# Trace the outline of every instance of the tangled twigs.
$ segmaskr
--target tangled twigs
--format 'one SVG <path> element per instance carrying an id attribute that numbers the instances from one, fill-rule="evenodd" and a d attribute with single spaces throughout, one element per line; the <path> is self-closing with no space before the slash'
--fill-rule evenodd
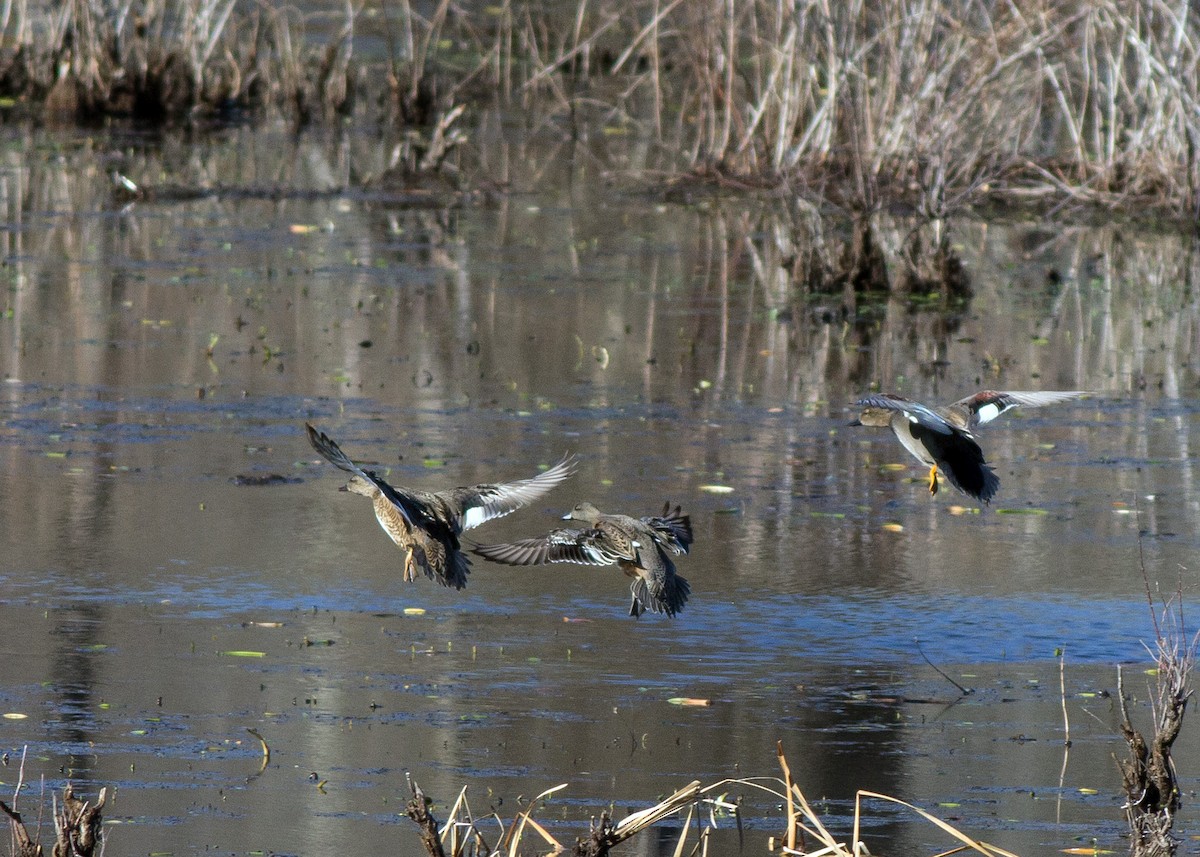
<path id="1" fill-rule="evenodd" d="M 101 789 L 95 804 L 75 798 L 72 786 L 68 784 L 64 791 L 61 804 L 55 798 L 54 817 L 56 839 L 53 849 L 53 857 L 89 857 L 102 852 L 101 813 L 107 798 L 107 789 Z M 29 835 L 20 813 L 0 800 L 0 812 L 7 816 L 10 821 L 12 853 L 15 857 L 41 857 L 44 853 L 42 846 Z"/>
<path id="2" fill-rule="evenodd" d="M 1156 686 L 1151 689 L 1153 731 L 1149 741 L 1132 724 L 1126 699 L 1122 672 L 1118 666 L 1118 697 L 1121 715 L 1121 731 L 1129 750 L 1129 758 L 1118 762 L 1127 799 L 1125 808 L 1133 840 L 1133 853 L 1142 857 L 1175 854 L 1176 844 L 1170 835 L 1175 814 L 1181 804 L 1178 780 L 1171 754 L 1172 745 L 1179 736 L 1191 692 L 1188 685 L 1195 658 L 1196 642 L 1184 640 L 1182 615 L 1164 630 L 1158 623 Z"/>
<path id="3" fill-rule="evenodd" d="M 56 840 L 53 851 L 54 857 L 92 857 L 101 841 L 101 811 L 106 802 L 107 789 L 101 789 L 95 804 L 77 799 L 74 795 L 72 786 L 68 784 L 64 791 L 61 808 L 55 800 L 55 824 Z"/>

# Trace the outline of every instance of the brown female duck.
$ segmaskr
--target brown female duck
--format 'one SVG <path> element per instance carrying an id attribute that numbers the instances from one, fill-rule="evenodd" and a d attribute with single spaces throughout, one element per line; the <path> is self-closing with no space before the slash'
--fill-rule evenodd
<path id="1" fill-rule="evenodd" d="M 668 552 L 678 555 L 687 553 L 694 539 L 689 516 L 682 514 L 680 507 L 665 505 L 661 516 L 637 518 L 602 513 L 591 503 L 583 502 L 562 518 L 586 524 L 586 529 L 556 529 L 544 536 L 504 544 L 476 545 L 472 552 L 501 564 L 524 566 L 563 562 L 599 566 L 616 564 L 632 579 L 630 615 L 636 617 L 645 611 L 675 616 L 683 607 L 690 593 L 690 584 L 678 573 Z"/>
<path id="2" fill-rule="evenodd" d="M 447 586 L 461 590 L 466 584 L 471 561 L 460 549 L 459 537 L 463 531 L 508 514 L 534 501 L 569 477 L 574 472 L 575 462 L 571 457 L 533 478 L 512 482 L 461 487 L 433 493 L 391 486 L 374 472 L 357 466 L 333 440 L 310 424 L 306 424 L 308 439 L 315 450 L 338 468 L 353 475 L 341 490 L 370 497 L 378 522 L 395 544 L 405 550 L 404 581 L 414 581 L 418 567 L 427 577 Z"/>

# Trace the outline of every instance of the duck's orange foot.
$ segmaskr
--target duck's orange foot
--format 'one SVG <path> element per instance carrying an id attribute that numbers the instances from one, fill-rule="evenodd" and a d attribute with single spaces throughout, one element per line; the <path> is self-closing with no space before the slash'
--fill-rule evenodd
<path id="1" fill-rule="evenodd" d="M 935 463 L 931 468 L 929 474 L 929 491 L 932 497 L 938 492 L 937 471 L 937 466 Z"/>
<path id="2" fill-rule="evenodd" d="M 413 560 L 413 551 L 410 546 L 406 553 L 403 575 L 404 582 L 413 582 L 416 578 Z"/>

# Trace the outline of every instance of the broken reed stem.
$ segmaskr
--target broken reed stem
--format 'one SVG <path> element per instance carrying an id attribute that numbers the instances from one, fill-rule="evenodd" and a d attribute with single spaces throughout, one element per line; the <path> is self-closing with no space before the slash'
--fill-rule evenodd
<path id="1" fill-rule="evenodd" d="M 1065 683 L 1065 648 L 1060 654 L 1060 699 L 1064 723 L 1064 746 L 1070 749 L 1071 743 L 1068 711 L 1066 702 Z"/>
<path id="2" fill-rule="evenodd" d="M 786 798 L 787 824 L 786 847 L 790 850 L 794 850 L 797 830 L 795 806 L 792 797 L 793 784 L 789 767 L 783 749 L 781 741 L 777 741 L 777 756 L 783 772 Z"/>
<path id="3" fill-rule="evenodd" d="M 1062 709 L 1064 725 L 1064 751 L 1058 784 L 1058 790 L 1056 798 L 1055 818 L 1056 823 L 1061 823 L 1061 813 L 1066 773 L 1069 759 L 1069 752 L 1072 745 L 1070 733 L 1068 710 L 1066 703 L 1065 680 L 1065 648 L 1059 650 L 1060 664 L 1060 702 Z"/>
<path id="4" fill-rule="evenodd" d="M 261 734 L 255 728 L 247 728 L 247 732 L 256 738 L 260 743 L 260 747 L 262 752 L 261 765 L 258 773 L 262 773 L 267 767 L 270 761 L 271 754 L 269 746 Z"/>
<path id="5" fill-rule="evenodd" d="M 13 794 L 13 807 L 17 807 L 20 792 L 23 786 L 24 772 L 28 749 L 28 745 L 23 745 L 21 760 L 18 773 L 18 779 Z"/>
<path id="6" fill-rule="evenodd" d="M 412 796 L 406 807 L 406 814 L 418 825 L 420 837 L 430 857 L 446 857 L 439 833 L 437 822 L 429 811 L 429 802 L 417 783 L 409 777 L 409 784 Z"/>
<path id="7" fill-rule="evenodd" d="M 0 800 L 0 811 L 9 818 L 10 830 L 10 853 L 15 857 L 42 857 L 42 849 L 29 835 L 21 816 L 16 810 L 11 808 L 4 802 Z"/>
<path id="8" fill-rule="evenodd" d="M 957 682 L 937 666 L 932 661 L 925 653 L 918 639 L 913 640 L 921 656 L 931 668 L 947 681 L 953 685 L 964 697 L 973 693 L 973 689 L 966 688 Z"/>
<path id="9" fill-rule="evenodd" d="M 701 783 L 697 779 L 666 798 L 658 804 L 630 815 L 613 825 L 607 811 L 602 813 L 598 825 L 593 825 L 588 837 L 578 840 L 574 850 L 575 857 L 603 857 L 615 846 L 693 803 L 701 792 Z"/>

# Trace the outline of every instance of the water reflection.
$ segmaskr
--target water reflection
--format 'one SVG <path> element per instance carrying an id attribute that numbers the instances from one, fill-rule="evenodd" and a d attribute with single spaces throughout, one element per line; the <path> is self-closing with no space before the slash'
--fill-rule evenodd
<path id="1" fill-rule="evenodd" d="M 783 741 L 807 791 L 844 820 L 856 787 L 958 805 L 965 824 L 1022 853 L 1062 845 L 1086 830 L 1112 843 L 1119 827 L 1108 703 L 1076 695 L 1112 685 L 1112 661 L 1141 661 L 1150 632 L 1138 552 L 1153 584 L 1168 594 L 1195 552 L 1200 510 L 1189 440 L 1195 417 L 1197 311 L 1190 240 L 1111 228 L 1043 230 L 1020 224 L 950 224 L 952 245 L 970 278 L 969 294 L 859 291 L 830 275 L 856 237 L 792 201 L 668 203 L 604 189 L 595 161 L 541 161 L 531 145 L 499 136 L 487 156 L 513 193 L 416 208 L 410 196 L 232 194 L 115 207 L 108 194 L 103 143 L 82 138 L 56 157 L 36 138 L 0 172 L 8 288 L 0 302 L 0 495 L 0 615 L 26 636 L 5 642 L 3 706 L 32 716 L 3 727 L 9 751 L 25 743 L 95 784 L 118 784 L 129 849 L 373 847 L 405 840 L 402 770 L 410 770 L 444 806 L 469 781 L 473 799 L 510 817 L 522 797 L 569 779 L 570 796 L 546 811 L 546 823 L 571 834 L 608 803 L 631 807 L 692 780 L 776 773 L 775 740 Z M 692 515 L 698 542 L 685 570 L 695 594 L 676 622 L 627 620 L 620 574 L 610 569 L 506 569 L 477 563 L 463 594 L 399 582 L 399 558 L 373 522 L 334 490 L 301 436 L 303 420 L 315 419 L 402 484 L 445 486 L 520 475 L 576 450 L 581 473 L 536 507 L 491 526 L 488 542 L 545 532 L 576 500 L 647 512 L 671 498 Z M 932 500 L 893 438 L 849 430 L 849 402 L 874 385 L 923 400 L 950 401 L 981 387 L 1094 389 L 1095 399 L 990 425 L 983 443 L 1003 482 L 993 508 L 977 513 L 949 490 Z M 169 141 L 121 150 L 123 171 L 247 185 L 275 182 L 327 188 L 352 164 L 378 158 L 378 138 L 278 139 L 229 131 L 231 145 L 184 149 Z M 1062 793 L 1056 648 L 1066 645 L 1076 746 Z M 874 239 L 891 270 L 903 270 L 914 224 L 881 214 Z M 917 846 L 934 837 L 885 810 L 879 840 Z M 781 824 L 769 799 L 746 797 L 754 831 Z M 269 737 L 274 763 L 259 776 L 250 724 Z M 230 483 L 240 473 L 300 478 L 273 488 Z M 965 700 L 923 662 L 920 651 L 977 694 Z M 712 698 L 710 707 L 671 706 L 674 696 Z M 1089 804 L 1078 786 L 1108 790 Z"/>

